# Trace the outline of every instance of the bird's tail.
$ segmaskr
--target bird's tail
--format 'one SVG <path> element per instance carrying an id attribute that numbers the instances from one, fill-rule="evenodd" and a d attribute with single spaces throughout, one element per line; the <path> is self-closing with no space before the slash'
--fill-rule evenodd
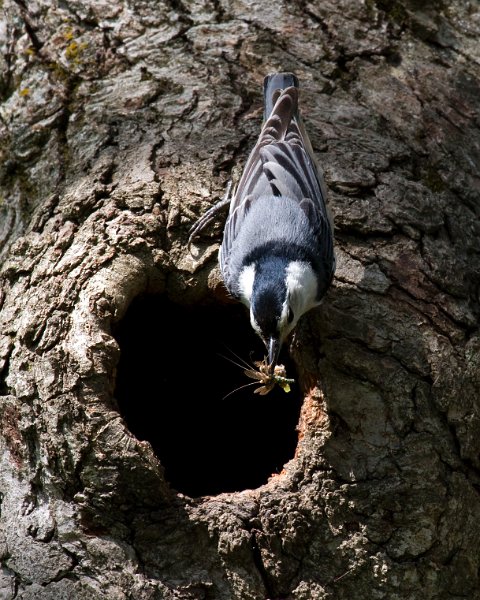
<path id="1" fill-rule="evenodd" d="M 268 119 L 271 113 L 281 91 L 289 87 L 299 88 L 299 83 L 297 77 L 292 73 L 284 72 L 282 73 L 276 73 L 267 75 L 264 80 L 264 122 Z"/>
<path id="2" fill-rule="evenodd" d="M 322 194 L 323 202 L 326 202 L 327 195 L 322 170 L 316 159 L 310 140 L 303 123 L 298 106 L 298 97 L 299 81 L 293 73 L 282 72 L 267 75 L 264 80 L 264 122 L 262 132 L 258 144 L 261 146 L 269 144 L 273 139 L 277 142 L 283 141 L 286 136 L 296 133 L 300 135 L 301 143 L 313 166 L 316 171 L 317 179 Z M 275 118 L 269 121 L 271 114 L 282 91 L 288 88 L 296 88 L 284 94 L 275 111 Z M 327 205 L 326 212 L 333 232 L 333 218 Z"/>

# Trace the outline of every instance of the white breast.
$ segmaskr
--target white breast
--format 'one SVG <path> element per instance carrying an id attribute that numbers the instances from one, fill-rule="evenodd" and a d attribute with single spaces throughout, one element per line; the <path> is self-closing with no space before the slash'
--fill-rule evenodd
<path id="1" fill-rule="evenodd" d="M 296 318 L 298 318 L 303 314 L 320 303 L 316 300 L 317 294 L 317 279 L 315 274 L 309 263 L 298 261 L 292 261 L 288 266 L 286 270 L 286 282 L 290 307 L 292 308 Z"/>
<path id="2" fill-rule="evenodd" d="M 249 308 L 253 289 L 253 285 L 255 277 L 255 267 L 253 263 L 241 269 L 239 278 L 238 283 L 241 301 Z"/>

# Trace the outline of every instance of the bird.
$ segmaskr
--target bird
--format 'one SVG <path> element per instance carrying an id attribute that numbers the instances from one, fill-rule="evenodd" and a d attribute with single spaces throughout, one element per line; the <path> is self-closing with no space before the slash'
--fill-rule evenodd
<path id="1" fill-rule="evenodd" d="M 229 206 L 218 257 L 220 269 L 225 286 L 230 295 L 244 304 L 249 310 L 251 326 L 264 342 L 267 352 L 268 365 L 272 372 L 279 359 L 280 349 L 303 315 L 320 304 L 332 281 L 335 271 L 334 234 L 333 220 L 327 205 L 326 186 L 299 111 L 299 81 L 294 73 L 279 72 L 266 75 L 263 87 L 264 119 L 258 138 L 248 157 L 236 189 L 230 195 L 230 185 L 223 200 L 208 210 L 190 231 L 189 243 L 222 207 Z"/>

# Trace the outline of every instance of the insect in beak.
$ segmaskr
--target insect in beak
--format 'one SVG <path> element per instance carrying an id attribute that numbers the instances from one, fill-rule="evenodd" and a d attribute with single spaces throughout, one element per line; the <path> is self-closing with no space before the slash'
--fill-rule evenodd
<path id="1" fill-rule="evenodd" d="M 273 366 L 267 363 L 267 357 L 262 361 L 257 361 L 254 363 L 256 370 L 252 369 L 248 369 L 244 371 L 248 377 L 255 380 L 261 386 L 254 390 L 254 393 L 262 395 L 266 395 L 274 388 L 277 383 L 287 394 L 290 390 L 290 385 L 294 383 L 294 379 L 287 379 L 284 365 L 277 365 Z"/>

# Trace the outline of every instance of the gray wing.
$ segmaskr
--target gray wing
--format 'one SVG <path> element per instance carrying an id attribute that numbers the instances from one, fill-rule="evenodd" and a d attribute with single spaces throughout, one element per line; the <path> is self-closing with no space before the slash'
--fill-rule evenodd
<path id="1" fill-rule="evenodd" d="M 240 181 L 230 204 L 229 214 L 225 225 L 223 242 L 220 254 L 220 264 L 225 281 L 228 281 L 228 258 L 242 224 L 252 205 L 258 198 L 276 196 L 281 203 L 283 197 L 293 199 L 301 206 L 318 241 L 318 248 L 312 249 L 328 270 L 334 271 L 333 238 L 333 228 L 326 204 L 326 195 L 323 179 L 314 158 L 310 142 L 298 113 L 298 89 L 292 86 L 285 89 L 276 91 L 276 100 L 270 116 L 263 126 L 259 138 L 248 159 Z"/>

